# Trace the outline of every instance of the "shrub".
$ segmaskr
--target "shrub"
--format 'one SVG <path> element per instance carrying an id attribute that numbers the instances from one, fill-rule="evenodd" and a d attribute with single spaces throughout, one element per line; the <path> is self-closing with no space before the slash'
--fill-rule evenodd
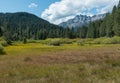
<path id="1" fill-rule="evenodd" d="M 5 52 L 3 47 L 0 43 L 0 55 L 6 54 L 5 53 Z"/>
<path id="2" fill-rule="evenodd" d="M 8 46 L 7 42 L 5 41 L 0 41 L 0 44 L 3 46 Z"/>
<path id="3" fill-rule="evenodd" d="M 62 44 L 59 38 L 52 38 L 54 39 L 48 38 L 50 39 L 47 39 L 40 43 L 44 44 L 56 46 L 60 46 Z"/>
<path id="4" fill-rule="evenodd" d="M 95 44 L 101 44 L 101 43 L 105 38 L 103 36 L 102 38 L 98 38 L 93 40 L 92 43 Z"/>
<path id="5" fill-rule="evenodd" d="M 49 45 L 57 46 L 60 46 L 61 44 L 59 40 L 53 40 L 55 41 L 51 41 L 50 40 Z"/>
<path id="6" fill-rule="evenodd" d="M 81 39 L 82 40 L 80 40 L 76 43 L 81 46 L 84 46 L 85 45 L 85 41 Z"/>
<path id="7" fill-rule="evenodd" d="M 115 36 L 115 38 L 114 36 L 111 40 L 113 44 L 120 44 L 120 37 Z"/>
<path id="8" fill-rule="evenodd" d="M 72 39 L 68 39 L 66 38 L 64 39 L 60 39 L 60 42 L 63 44 L 73 44 L 71 43 L 76 42 Z"/>
<path id="9" fill-rule="evenodd" d="M 84 39 L 85 43 L 88 44 L 92 44 L 92 43 L 94 39 L 92 38 L 91 38 Z"/>
<path id="10" fill-rule="evenodd" d="M 71 44 L 76 41 L 73 39 L 61 38 L 50 38 L 45 40 L 44 39 L 44 44 L 47 44 L 51 42 L 51 43 L 55 42 L 53 43 L 58 42 L 61 44 Z"/>
<path id="11" fill-rule="evenodd" d="M 108 38 L 104 37 L 102 38 L 98 38 L 93 41 L 94 44 L 120 44 L 120 37 L 114 36 L 116 37 Z"/>
<path id="12" fill-rule="evenodd" d="M 0 37 L 0 44 L 3 46 L 8 46 L 7 41 L 5 41 L 3 37 Z"/>

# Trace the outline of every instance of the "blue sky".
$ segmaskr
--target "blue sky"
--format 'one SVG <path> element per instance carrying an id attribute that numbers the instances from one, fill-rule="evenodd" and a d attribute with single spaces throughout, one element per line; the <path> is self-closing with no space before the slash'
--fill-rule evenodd
<path id="1" fill-rule="evenodd" d="M 110 12 L 112 10 L 113 6 L 118 4 L 119 0 L 0 0 L 0 12 L 28 12 L 36 15 L 52 23 L 57 24 L 62 23 L 60 22 L 67 21 L 67 20 L 72 18 L 76 15 L 82 14 L 85 15 L 89 15 L 102 14 L 108 12 Z"/>
<path id="2" fill-rule="evenodd" d="M 60 1 L 58 0 L 0 0 L 0 12 L 22 12 L 20 11 L 25 12 L 27 12 L 35 14 L 40 17 L 41 13 L 47 8 L 49 7 L 49 5 L 57 1 Z M 32 3 L 36 4 L 36 6 L 32 6 L 31 8 L 29 7 Z"/>

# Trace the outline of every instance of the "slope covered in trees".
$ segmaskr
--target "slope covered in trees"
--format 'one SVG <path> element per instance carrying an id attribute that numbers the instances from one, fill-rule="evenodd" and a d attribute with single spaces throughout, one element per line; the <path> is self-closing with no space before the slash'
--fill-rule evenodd
<path id="1" fill-rule="evenodd" d="M 63 28 L 60 27 L 56 25 L 51 24 L 48 22 L 32 14 L 27 13 L 23 12 L 18 12 L 20 13 L 0 13 L 0 36 L 3 36 L 1 35 L 5 36 L 5 38 L 13 40 L 22 40 L 23 38 L 32 39 L 44 39 L 48 37 L 61 37 L 64 35 L 60 34 L 63 32 Z"/>

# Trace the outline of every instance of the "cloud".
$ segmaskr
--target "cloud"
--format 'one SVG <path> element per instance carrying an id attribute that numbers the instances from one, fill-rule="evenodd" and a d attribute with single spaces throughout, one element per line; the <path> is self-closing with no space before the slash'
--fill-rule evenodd
<path id="1" fill-rule="evenodd" d="M 34 3 L 31 3 L 27 6 L 30 8 L 34 8 L 38 7 L 38 5 Z"/>
<path id="2" fill-rule="evenodd" d="M 51 22 L 51 23 L 58 24 L 61 22 L 65 21 L 69 19 L 78 14 L 84 14 L 88 15 L 99 14 L 108 12 L 112 10 L 113 6 L 117 4 L 120 1 L 118 0 L 62 0 L 51 4 L 48 9 L 46 9 L 42 12 L 41 16 L 42 18 L 47 20 Z"/>

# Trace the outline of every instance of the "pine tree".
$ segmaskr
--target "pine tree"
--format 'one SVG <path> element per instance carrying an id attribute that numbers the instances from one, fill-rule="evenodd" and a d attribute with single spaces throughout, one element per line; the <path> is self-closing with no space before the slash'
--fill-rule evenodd
<path id="1" fill-rule="evenodd" d="M 3 34 L 3 32 L 0 26 L 0 38 Z"/>
<path id="2" fill-rule="evenodd" d="M 95 22 L 91 22 L 89 25 L 88 32 L 87 33 L 87 37 L 90 38 L 95 38 L 96 37 L 95 34 L 96 34 L 95 30 L 96 32 L 95 27 Z"/>
<path id="3" fill-rule="evenodd" d="M 111 14 L 107 14 L 109 15 L 106 15 L 106 36 L 108 37 L 112 37 L 114 35 L 113 28 L 113 16 Z"/>
<path id="4" fill-rule="evenodd" d="M 12 44 L 11 38 L 12 32 L 11 34 L 9 28 L 10 30 L 9 25 L 9 24 L 5 22 L 4 22 L 3 26 L 4 25 L 2 28 L 3 32 L 3 35 L 7 43 L 10 45 Z"/>
<path id="5" fill-rule="evenodd" d="M 120 36 L 120 0 L 119 3 L 117 7 L 116 11 L 114 15 L 114 23 L 113 30 L 116 36 Z"/>
<path id="6" fill-rule="evenodd" d="M 105 21 L 103 21 L 100 26 L 99 31 L 99 37 L 103 37 L 106 36 L 106 26 Z"/>
<path id="7" fill-rule="evenodd" d="M 87 32 L 88 27 L 84 26 L 83 26 L 79 28 L 77 34 L 78 32 L 78 37 L 81 38 L 86 38 Z"/>

